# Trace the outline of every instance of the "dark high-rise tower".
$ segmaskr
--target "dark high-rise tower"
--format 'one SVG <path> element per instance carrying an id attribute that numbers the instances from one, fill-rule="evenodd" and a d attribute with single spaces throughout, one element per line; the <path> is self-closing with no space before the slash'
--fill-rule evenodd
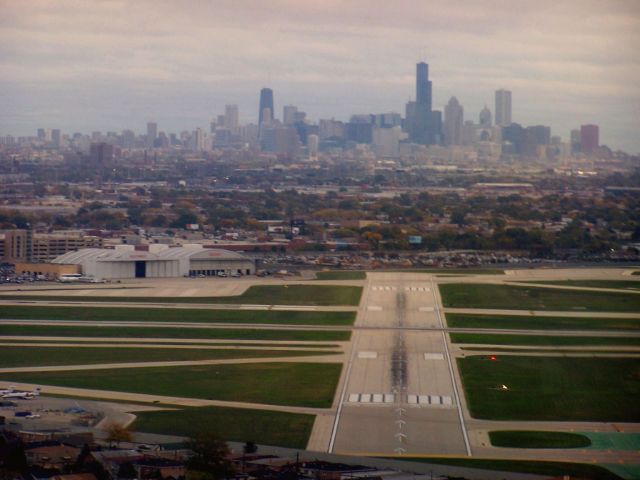
<path id="1" fill-rule="evenodd" d="M 416 65 L 416 103 L 420 105 L 426 105 L 428 110 L 431 111 L 432 107 L 432 83 L 429 79 L 428 64 L 421 62 Z"/>
<path id="2" fill-rule="evenodd" d="M 432 83 L 429 79 L 428 63 L 421 62 L 416 65 L 416 101 L 407 103 L 407 116 L 405 125 L 411 141 L 416 143 L 428 145 L 441 142 L 441 127 L 442 123 L 441 112 L 432 112 Z"/>
<path id="3" fill-rule="evenodd" d="M 269 88 L 262 88 L 260 94 L 259 117 L 259 127 L 265 121 L 268 123 L 272 122 L 274 118 L 274 109 L 273 94 L 273 90 Z"/>

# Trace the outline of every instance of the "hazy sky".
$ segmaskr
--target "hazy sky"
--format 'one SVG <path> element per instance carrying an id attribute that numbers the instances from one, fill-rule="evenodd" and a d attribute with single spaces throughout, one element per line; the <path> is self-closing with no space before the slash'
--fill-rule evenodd
<path id="1" fill-rule="evenodd" d="M 585 123 L 599 123 L 602 143 L 632 152 L 640 152 L 640 0 L 393 0 L 183 0 L 177 1 L 149 0 L 0 0 L 0 134 L 33 135 L 37 127 L 61 127 L 65 132 L 132 129 L 143 133 L 147 119 L 158 121 L 160 130 L 177 131 L 204 127 L 230 103 L 239 103 L 241 122 L 257 121 L 259 88 L 267 86 L 274 88 L 276 116 L 281 117 L 282 105 L 295 104 L 312 119 L 326 118 L 347 119 L 350 114 L 394 111 L 404 114 L 404 103 L 415 96 L 415 62 L 423 60 L 429 63 L 434 95 L 434 108 L 441 109 L 453 94 L 465 108 L 465 119 L 475 120 L 485 102 L 493 112 L 494 90 L 504 87 L 513 91 L 513 120 L 525 125 L 544 124 L 552 126 L 552 133 L 567 138 L 571 129 Z"/>

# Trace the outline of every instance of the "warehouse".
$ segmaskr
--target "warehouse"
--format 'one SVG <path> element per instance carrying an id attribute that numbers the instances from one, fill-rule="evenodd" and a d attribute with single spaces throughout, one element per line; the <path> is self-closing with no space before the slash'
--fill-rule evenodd
<path id="1" fill-rule="evenodd" d="M 83 275 L 100 280 L 138 278 L 166 278 L 190 276 L 251 275 L 255 273 L 255 261 L 239 253 L 221 249 L 203 247 L 202 245 L 189 245 L 177 247 L 170 247 L 166 245 L 154 244 L 142 250 L 131 245 L 119 245 L 112 249 L 89 248 L 67 253 L 56 258 L 50 263 L 68 265 L 80 265 Z"/>

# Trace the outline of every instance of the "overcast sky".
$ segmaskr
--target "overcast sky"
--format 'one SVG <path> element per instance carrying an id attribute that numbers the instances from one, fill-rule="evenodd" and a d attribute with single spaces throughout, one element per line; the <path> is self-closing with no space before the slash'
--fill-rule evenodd
<path id="1" fill-rule="evenodd" d="M 485 102 L 493 112 L 494 90 L 504 87 L 513 91 L 513 120 L 525 125 L 550 124 L 553 134 L 568 138 L 570 129 L 586 123 L 600 124 L 601 142 L 633 153 L 640 152 L 640 0 L 631 0 L 289 0 L 107 0 L 0 0 L 0 134 L 33 135 L 37 127 L 63 128 L 64 132 L 131 129 L 142 133 L 148 120 L 158 121 L 160 130 L 175 132 L 204 127 L 230 103 L 238 103 L 242 122 L 257 122 L 259 88 L 270 85 L 274 90 L 276 116 L 281 117 L 284 104 L 295 104 L 313 120 L 335 117 L 346 121 L 351 113 L 404 112 L 404 104 L 415 97 L 415 62 L 429 62 L 436 109 L 441 109 L 453 94 L 465 108 L 465 119 L 476 119 Z"/>

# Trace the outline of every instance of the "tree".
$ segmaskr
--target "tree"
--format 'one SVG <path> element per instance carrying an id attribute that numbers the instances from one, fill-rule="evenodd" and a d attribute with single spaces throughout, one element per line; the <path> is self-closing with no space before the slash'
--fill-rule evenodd
<path id="1" fill-rule="evenodd" d="M 119 466 L 117 477 L 119 478 L 134 479 L 138 477 L 138 474 L 134 466 L 131 462 L 124 462 Z"/>
<path id="2" fill-rule="evenodd" d="M 209 433 L 201 433 L 188 441 L 187 446 L 193 453 L 186 463 L 189 477 L 205 480 L 216 480 L 230 476 L 234 471 L 233 466 L 228 458 L 230 451 L 225 442 L 213 434 Z"/>
<path id="3" fill-rule="evenodd" d="M 256 444 L 252 441 L 247 441 L 243 447 L 243 453 L 246 454 L 252 454 L 257 452 L 258 448 Z"/>
<path id="4" fill-rule="evenodd" d="M 107 436 L 105 440 L 111 445 L 114 443 L 118 444 L 121 442 L 131 442 L 133 438 L 133 434 L 126 426 L 116 423 L 107 424 L 106 429 Z"/>

